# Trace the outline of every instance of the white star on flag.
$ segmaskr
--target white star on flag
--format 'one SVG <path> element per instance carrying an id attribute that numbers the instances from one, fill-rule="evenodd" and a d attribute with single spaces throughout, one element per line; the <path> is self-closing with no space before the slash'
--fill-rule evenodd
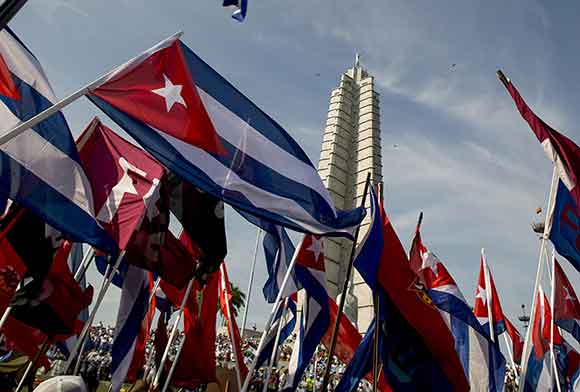
<path id="1" fill-rule="evenodd" d="M 175 103 L 180 103 L 187 107 L 182 95 L 181 96 L 182 85 L 174 85 L 168 77 L 164 73 L 165 86 L 161 88 L 152 90 L 152 92 L 164 98 L 167 108 L 167 112 L 169 112 Z"/>
<path id="2" fill-rule="evenodd" d="M 322 244 L 322 240 L 321 239 L 319 240 L 312 236 L 312 241 L 311 245 L 307 248 L 307 250 L 313 252 L 315 256 L 315 261 L 319 261 L 319 257 L 323 250 Z"/>
<path id="3" fill-rule="evenodd" d="M 486 289 L 485 289 L 480 286 L 478 286 L 476 296 L 476 298 L 480 298 L 485 305 L 487 301 L 486 293 Z"/>
<path id="4" fill-rule="evenodd" d="M 430 252 L 426 252 L 422 254 L 422 269 L 430 268 L 436 277 L 437 275 L 438 277 L 438 270 L 437 266 L 440 262 L 434 254 Z"/>

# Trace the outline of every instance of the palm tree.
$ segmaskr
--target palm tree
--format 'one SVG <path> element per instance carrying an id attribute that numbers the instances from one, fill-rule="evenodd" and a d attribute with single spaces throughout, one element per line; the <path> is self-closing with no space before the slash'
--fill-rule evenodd
<path id="1" fill-rule="evenodd" d="M 230 281 L 231 291 L 232 295 L 231 302 L 233 313 L 232 317 L 237 317 L 240 310 L 244 307 L 245 303 L 246 294 L 242 292 L 239 288 Z M 220 313 L 222 311 L 220 306 Z"/>

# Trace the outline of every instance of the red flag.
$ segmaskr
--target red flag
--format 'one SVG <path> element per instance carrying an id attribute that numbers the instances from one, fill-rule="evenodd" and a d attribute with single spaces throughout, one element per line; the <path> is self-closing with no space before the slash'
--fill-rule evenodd
<path id="1" fill-rule="evenodd" d="M 183 348 L 172 379 L 172 385 L 183 388 L 192 389 L 200 385 L 216 382 L 216 366 L 215 351 L 216 331 L 215 327 L 217 313 L 218 287 L 219 277 L 217 272 L 208 275 L 207 283 L 201 288 L 199 281 L 194 281 L 190 296 L 187 301 L 184 311 L 185 340 Z M 180 291 L 162 281 L 161 286 L 170 302 L 179 305 L 185 290 Z"/>
<path id="2" fill-rule="evenodd" d="M 130 240 L 133 233 L 140 225 L 146 211 L 155 212 L 154 205 L 159 198 L 159 185 L 165 171 L 163 167 L 145 152 L 119 136 L 95 118 L 91 122 L 80 137 L 77 143 L 82 164 L 91 184 L 95 209 L 98 213 L 97 218 L 117 243 L 120 249 L 125 249 Z"/>
<path id="3" fill-rule="evenodd" d="M 13 317 L 9 317 L 3 327 L 2 332 L 6 338 L 9 347 L 28 356 L 29 358 L 33 358 L 46 340 L 48 338 L 42 332 L 21 322 Z M 50 370 L 50 363 L 48 359 L 44 354 L 39 359 L 39 364 L 47 370 Z"/>
<path id="4" fill-rule="evenodd" d="M 80 312 L 92 303 L 93 290 L 91 286 L 83 290 L 75 280 L 68 266 L 68 257 L 72 244 L 65 240 L 62 245 L 57 251 L 49 271 L 42 284 L 42 288 L 36 298 L 29 298 L 24 295 L 20 298 L 15 297 L 11 303 L 13 316 L 32 327 L 37 328 L 50 337 L 58 337 L 63 338 L 79 332 L 80 322 L 78 318 Z"/>
<path id="5" fill-rule="evenodd" d="M 166 47 L 160 48 L 141 61 L 125 68 L 122 72 L 95 89 L 90 93 L 104 100 L 111 105 L 137 119 L 151 125 L 157 129 L 191 145 L 198 147 L 208 152 L 218 154 L 225 150 L 222 145 L 192 79 L 179 42 L 177 38 L 172 42 L 168 43 Z"/>
<path id="6" fill-rule="evenodd" d="M 336 347 L 334 353 L 343 364 L 349 364 L 362 340 L 362 336 L 346 315 L 342 314 L 337 335 Z M 330 320 L 329 327 L 321 342 L 328 349 L 330 345 L 332 335 L 332 331 L 335 323 L 338 311 L 338 307 L 335 301 L 329 297 Z M 379 380 L 378 389 L 383 392 L 391 390 L 386 381 L 382 370 Z M 371 384 L 373 381 L 372 370 L 365 377 Z"/>
<path id="7" fill-rule="evenodd" d="M 15 292 L 18 285 L 22 279 L 26 271 L 26 267 L 8 240 L 5 235 L 0 234 L 0 314 L 3 314 L 10 302 Z"/>
<path id="8" fill-rule="evenodd" d="M 555 280 L 554 285 L 555 289 L 554 296 L 554 318 L 557 323 L 566 320 L 570 320 L 570 323 L 575 324 L 576 320 L 580 320 L 580 303 L 572 285 L 568 279 L 558 261 L 554 258 L 554 276 Z M 573 325 L 569 329 L 573 330 L 574 329 Z M 577 340 L 580 337 L 575 336 Z"/>
<path id="9" fill-rule="evenodd" d="M 515 363 L 519 364 L 521 361 L 523 350 L 524 342 L 523 338 L 519 332 L 511 322 L 506 317 L 506 330 L 512 343 L 511 348 L 513 354 L 513 358 Z"/>
<path id="10" fill-rule="evenodd" d="M 455 341 L 439 312 L 432 303 L 426 291 L 424 284 L 420 282 L 418 276 L 413 270 L 405 252 L 384 210 L 381 205 L 381 213 L 383 225 L 383 233 L 384 243 L 378 271 L 378 281 L 405 319 L 411 325 L 423 342 L 456 391 L 466 391 L 470 388 L 462 366 L 455 350 Z"/>
<path id="11" fill-rule="evenodd" d="M 225 263 L 224 261 L 220 266 L 219 294 L 220 300 L 220 304 L 228 329 L 230 339 L 235 357 L 237 371 L 239 369 L 240 382 L 243 384 L 248 372 L 247 368 L 244 361 L 244 356 L 241 347 L 241 341 L 236 321 L 233 315 L 233 309 L 231 301 L 232 296 L 231 287 Z"/>
<path id="12" fill-rule="evenodd" d="M 14 100 L 20 100 L 20 93 L 15 83 L 12 75 L 2 55 L 0 55 L 0 95 L 5 96 Z"/>

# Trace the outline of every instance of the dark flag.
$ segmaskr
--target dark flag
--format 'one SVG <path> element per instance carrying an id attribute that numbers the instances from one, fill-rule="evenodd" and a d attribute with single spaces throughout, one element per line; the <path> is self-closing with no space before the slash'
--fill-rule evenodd
<path id="1" fill-rule="evenodd" d="M 202 253 L 199 258 L 200 266 L 199 276 L 209 272 L 216 272 L 227 254 L 227 250 L 224 217 L 224 206 L 222 201 L 204 192 L 187 182 L 183 181 L 175 175 L 169 174 L 166 178 L 167 189 L 170 195 L 170 209 L 181 223 L 185 232 Z"/>

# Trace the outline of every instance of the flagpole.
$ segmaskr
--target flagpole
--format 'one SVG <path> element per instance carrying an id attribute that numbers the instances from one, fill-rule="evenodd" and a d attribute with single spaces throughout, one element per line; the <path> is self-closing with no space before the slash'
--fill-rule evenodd
<path id="1" fill-rule="evenodd" d="M 555 329 L 554 320 L 554 308 L 555 286 L 555 256 L 554 249 L 552 253 L 551 272 L 552 270 L 550 301 L 551 306 L 550 341 L 550 350 L 551 360 L 553 367 L 553 377 L 555 380 L 558 392 L 561 392 L 561 387 L 560 383 L 558 370 L 555 357 L 554 344 L 554 327 Z"/>
<path id="2" fill-rule="evenodd" d="M 158 388 L 162 374 L 164 366 L 168 356 L 170 348 L 177 331 L 180 322 L 184 312 L 184 308 L 191 291 L 194 279 L 191 279 L 189 282 L 184 295 L 181 302 L 177 318 L 171 332 L 168 342 L 166 346 L 156 374 L 152 385 L 150 389 L 154 390 Z"/>
<path id="3" fill-rule="evenodd" d="M 177 363 L 180 357 L 185 342 L 186 336 L 185 332 L 184 332 L 183 337 L 180 343 L 169 372 L 161 392 L 166 392 L 166 391 L 170 384 L 170 382 L 175 371 Z M 185 331 L 185 326 L 183 330 L 184 331 Z"/>
<path id="4" fill-rule="evenodd" d="M 542 260 L 544 255 L 544 251 L 548 237 L 548 226 L 550 222 L 550 217 L 555 200 L 558 181 L 558 172 L 556 166 L 554 166 L 552 178 L 546 211 L 543 234 L 540 240 L 540 246 L 539 257 L 533 293 L 530 317 L 529 326 L 526 331 L 526 335 L 522 355 L 522 369 L 520 379 L 519 392 L 524 392 L 524 388 L 527 370 L 529 350 L 530 350 L 531 335 L 531 331 L 533 328 L 535 316 L 535 306 L 537 306 L 536 296 L 542 275 L 543 269 L 543 264 Z"/>
<path id="5" fill-rule="evenodd" d="M 243 339 L 246 327 L 246 324 L 249 307 L 250 301 L 253 285 L 254 276 L 256 264 L 259 242 L 262 232 L 261 228 L 259 228 L 257 233 L 256 242 L 250 274 L 247 292 L 246 304 L 245 305 L 241 328 L 241 339 Z"/>
<path id="6" fill-rule="evenodd" d="M 91 89 L 95 88 L 109 80 L 115 77 L 117 73 L 123 70 L 130 64 L 157 50 L 164 45 L 166 41 L 173 39 L 179 39 L 183 32 L 178 32 L 157 44 L 141 54 L 132 58 L 132 59 L 108 72 L 100 77 L 64 98 L 40 113 L 34 116 L 28 120 L 21 123 L 0 137 L 0 147 L 25 131 L 33 127 L 40 122 L 49 117 L 88 93 Z"/>
<path id="7" fill-rule="evenodd" d="M 79 354 L 79 361 L 80 359 L 80 349 L 82 345 L 84 348 L 84 340 L 87 335 L 90 328 L 91 327 L 97 312 L 113 279 L 125 254 L 125 249 L 118 256 L 114 266 L 111 270 L 109 275 L 105 278 L 97 299 L 89 317 L 85 324 L 73 349 L 70 354 L 69 358 L 65 364 L 65 373 L 67 373 L 75 357 Z"/>
<path id="8" fill-rule="evenodd" d="M 344 309 L 347 292 L 350 281 L 359 233 L 361 224 L 359 224 L 356 229 L 352 245 L 349 263 L 347 269 L 341 295 L 340 301 L 334 326 L 325 369 L 321 391 L 323 392 L 327 392 L 328 384 L 330 377 L 331 364 L 336 346 L 340 322 Z M 361 201 L 361 205 L 364 209 L 370 184 L 371 178 L 371 174 L 369 171 L 366 178 L 365 186 Z"/>
<path id="9" fill-rule="evenodd" d="M 94 248 L 91 247 L 89 251 L 85 257 L 84 257 L 82 262 L 78 269 L 75 272 L 74 278 L 76 282 L 80 282 L 86 273 L 87 270 L 95 256 L 95 252 Z"/>
<path id="10" fill-rule="evenodd" d="M 491 294 L 491 287 L 489 273 L 485 254 L 485 250 L 483 247 L 481 250 L 481 254 L 484 270 L 484 279 L 486 287 L 486 302 L 488 314 L 488 318 L 489 330 L 491 340 L 495 343 L 496 341 L 495 333 L 493 325 L 494 320 L 493 319 L 492 306 L 491 299 L 492 301 Z"/>
<path id="11" fill-rule="evenodd" d="M 507 338 L 507 334 L 505 333 L 504 332 L 503 336 L 506 347 L 509 357 L 509 358 L 514 370 L 516 378 L 516 381 L 518 378 L 518 374 L 515 362 L 513 357 L 512 346 L 511 348 Z"/>
<path id="12" fill-rule="evenodd" d="M 273 320 L 281 304 L 281 300 L 297 260 L 297 256 L 301 247 L 301 243 L 296 249 L 286 272 L 270 314 L 265 326 L 259 343 L 256 352 L 260 352 L 263 348 L 267 334 L 271 326 Z M 249 385 L 249 382 L 255 369 L 257 364 L 258 357 L 257 354 L 254 358 L 248 371 L 248 375 L 245 380 L 240 392 L 246 392 Z M 304 236 L 302 241 L 304 241 Z"/>
<path id="13" fill-rule="evenodd" d="M 286 297 L 283 307 L 282 312 L 278 326 L 270 359 L 268 368 L 266 374 L 266 381 L 264 384 L 262 392 L 267 392 L 269 382 L 271 375 L 273 365 L 276 359 L 278 346 L 282 328 L 283 326 L 283 321 L 285 316 L 284 312 L 286 311 L 288 304 L 288 297 Z"/>
<path id="14" fill-rule="evenodd" d="M 234 333 L 232 317 L 230 309 L 230 305 L 229 296 L 227 294 L 223 295 L 226 305 L 227 321 L 228 329 L 233 356 L 235 364 L 235 368 L 238 385 L 242 385 L 241 370 L 240 365 L 238 361 L 240 360 L 237 356 L 237 351 L 235 345 Z M 226 287 L 230 284 L 226 280 L 225 265 L 223 261 L 220 265 L 220 272 L 222 283 L 222 290 L 226 290 Z M 240 350 L 240 355 L 242 354 Z"/>
<path id="15" fill-rule="evenodd" d="M 372 388 L 373 392 L 377 392 L 380 374 L 379 373 L 379 333 L 381 324 L 380 323 L 380 298 L 377 290 L 374 294 L 374 302 L 375 324 L 374 336 L 373 353 L 373 386 Z"/>

